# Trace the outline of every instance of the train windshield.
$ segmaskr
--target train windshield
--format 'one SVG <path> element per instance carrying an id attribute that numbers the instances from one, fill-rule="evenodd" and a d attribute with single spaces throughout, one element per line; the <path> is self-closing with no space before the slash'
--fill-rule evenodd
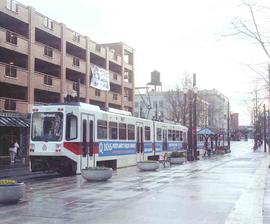
<path id="1" fill-rule="evenodd" d="M 32 130 L 31 137 L 32 141 L 47 141 L 45 142 L 52 141 L 60 141 L 62 140 L 63 130 L 63 113 L 61 112 L 34 112 L 32 116 Z"/>

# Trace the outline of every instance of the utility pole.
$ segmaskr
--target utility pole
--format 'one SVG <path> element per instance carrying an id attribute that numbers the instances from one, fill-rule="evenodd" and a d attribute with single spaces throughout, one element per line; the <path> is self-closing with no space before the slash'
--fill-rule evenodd
<path id="1" fill-rule="evenodd" d="M 192 138 L 193 140 L 192 131 L 192 93 L 190 89 L 188 93 L 189 105 L 189 121 L 188 138 L 188 160 L 191 161 L 193 160 L 192 153 L 192 146 L 193 141 Z"/>
<path id="2" fill-rule="evenodd" d="M 185 89 L 184 91 L 184 101 L 183 116 L 183 126 L 186 126 L 186 108 L 187 94 Z"/>
<path id="3" fill-rule="evenodd" d="M 197 94 L 196 79 L 196 75 L 194 72 L 193 77 L 193 134 L 193 152 L 194 160 L 197 160 Z"/>
<path id="4" fill-rule="evenodd" d="M 227 135 L 228 143 L 228 150 L 230 150 L 230 102 L 228 98 L 227 114 L 227 131 L 228 137 Z"/>

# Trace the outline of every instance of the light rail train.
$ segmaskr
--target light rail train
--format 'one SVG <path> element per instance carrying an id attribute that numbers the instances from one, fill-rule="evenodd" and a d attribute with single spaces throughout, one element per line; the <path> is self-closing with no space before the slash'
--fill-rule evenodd
<path id="1" fill-rule="evenodd" d="M 147 160 L 149 156 L 159 155 L 167 151 L 178 151 L 183 150 L 183 142 L 187 142 L 187 128 L 181 125 L 150 120 L 133 117 L 130 112 L 122 111 L 109 108 L 108 111 L 101 110 L 98 106 L 82 103 L 70 103 L 68 104 L 58 104 L 34 106 L 32 110 L 30 136 L 30 165 L 32 171 L 54 170 L 66 174 L 79 174 L 84 167 L 105 166 L 115 169 L 122 167 L 135 165 L 137 161 Z"/>

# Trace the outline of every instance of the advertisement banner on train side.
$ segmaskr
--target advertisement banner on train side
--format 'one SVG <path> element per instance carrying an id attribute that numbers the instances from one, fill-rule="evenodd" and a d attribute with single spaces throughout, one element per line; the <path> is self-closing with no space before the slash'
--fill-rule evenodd
<path id="1" fill-rule="evenodd" d="M 135 154 L 136 152 L 136 142 L 100 142 L 99 145 L 99 156 L 109 156 L 126 155 Z"/>

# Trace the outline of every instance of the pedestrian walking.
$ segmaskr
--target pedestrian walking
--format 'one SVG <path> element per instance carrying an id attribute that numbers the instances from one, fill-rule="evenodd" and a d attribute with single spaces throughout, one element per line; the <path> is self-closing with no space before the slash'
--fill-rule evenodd
<path id="1" fill-rule="evenodd" d="M 11 165 L 13 165 L 15 161 L 15 156 L 16 158 L 17 151 L 19 147 L 19 145 L 17 141 L 15 140 L 9 148 L 10 158 Z"/>

